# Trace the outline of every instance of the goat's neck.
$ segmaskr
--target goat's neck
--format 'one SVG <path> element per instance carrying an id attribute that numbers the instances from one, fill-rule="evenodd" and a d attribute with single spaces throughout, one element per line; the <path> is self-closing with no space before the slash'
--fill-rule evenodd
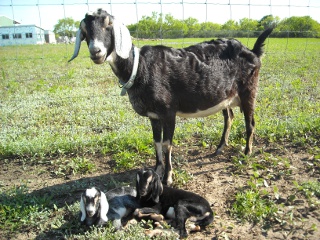
<path id="1" fill-rule="evenodd" d="M 120 57 L 116 54 L 115 50 L 108 56 L 107 60 L 109 63 L 114 73 L 122 84 L 126 83 L 129 79 L 131 75 L 133 69 L 134 57 L 134 45 L 132 45 L 129 56 L 127 59 L 124 59 Z"/>

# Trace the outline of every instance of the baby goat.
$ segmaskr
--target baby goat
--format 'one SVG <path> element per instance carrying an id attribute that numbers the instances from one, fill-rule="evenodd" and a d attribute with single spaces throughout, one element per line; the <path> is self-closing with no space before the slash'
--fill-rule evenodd
<path id="1" fill-rule="evenodd" d="M 222 39 L 203 42 L 195 45 L 180 49 L 163 46 L 144 46 L 139 49 L 132 44 L 130 33 L 128 29 L 111 15 L 99 8 L 95 13 L 87 13 L 81 22 L 76 37 L 76 42 L 73 56 L 69 61 L 73 60 L 78 55 L 82 40 L 86 40 L 92 61 L 97 64 L 108 61 L 113 71 L 123 85 L 121 95 L 127 92 L 133 108 L 139 115 L 150 117 L 156 153 L 156 171 L 163 179 L 163 183 L 168 185 L 172 184 L 172 172 L 171 155 L 176 116 L 187 117 L 205 117 L 222 111 L 224 118 L 224 130 L 215 154 L 219 154 L 227 144 L 232 121 L 234 117 L 232 108 L 239 106 L 244 115 L 246 128 L 246 141 L 245 154 L 251 154 L 255 123 L 254 118 L 255 99 L 257 94 L 259 71 L 261 64 L 260 58 L 263 53 L 264 40 L 273 32 L 271 28 L 264 31 L 257 39 L 252 50 L 250 50 L 238 41 L 233 39 L 228 40 Z M 163 152 L 165 157 L 165 165 L 163 161 Z"/>
<path id="2" fill-rule="evenodd" d="M 142 208 L 137 208 L 134 215 L 161 214 L 173 220 L 174 225 L 179 231 L 180 237 L 186 237 L 187 235 L 185 224 L 188 218 L 200 227 L 204 227 L 211 223 L 214 219 L 213 212 L 207 200 L 200 196 L 194 193 L 161 185 L 161 180 L 157 173 L 151 169 L 147 169 L 138 171 L 136 181 L 137 198 Z"/>
<path id="3" fill-rule="evenodd" d="M 88 226 L 94 225 L 101 226 L 105 225 L 108 220 L 113 221 L 113 225 L 118 231 L 122 226 L 121 221 L 130 216 L 139 205 L 136 199 L 136 190 L 131 187 L 121 187 L 113 189 L 109 191 L 105 194 L 97 188 L 93 187 L 85 190 L 81 196 L 80 204 L 81 214 L 81 223 L 82 223 Z"/>

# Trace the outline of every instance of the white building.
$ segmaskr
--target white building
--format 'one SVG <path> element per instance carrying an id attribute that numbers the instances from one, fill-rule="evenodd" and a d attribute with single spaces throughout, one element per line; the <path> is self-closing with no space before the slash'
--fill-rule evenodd
<path id="1" fill-rule="evenodd" d="M 0 19 L 2 23 L 5 22 L 4 24 L 0 24 L 0 46 L 19 45 L 33 44 L 56 43 L 55 37 L 53 32 L 49 31 L 45 31 L 45 30 L 35 25 L 26 25 L 16 24 L 19 23 L 13 20 L 9 21 L 7 17 L 1 16 Z"/>

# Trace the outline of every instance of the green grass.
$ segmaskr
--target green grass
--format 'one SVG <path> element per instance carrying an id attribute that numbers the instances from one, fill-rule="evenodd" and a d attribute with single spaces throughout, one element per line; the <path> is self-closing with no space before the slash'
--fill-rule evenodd
<path id="1" fill-rule="evenodd" d="M 132 109 L 127 97 L 121 97 L 117 81 L 107 64 L 95 65 L 89 60 L 87 46 L 83 43 L 79 57 L 69 64 L 67 61 L 73 53 L 73 45 L 14 46 L 0 48 L 0 122 L 0 161 L 9 161 L 15 159 L 30 161 L 34 164 L 49 163 L 54 176 L 63 176 L 93 173 L 96 169 L 95 164 L 89 160 L 90 156 L 108 156 L 115 164 L 114 171 L 130 170 L 145 164 L 148 159 L 154 159 L 154 153 L 150 123 L 147 118 L 138 116 Z M 256 107 L 256 137 L 266 142 L 289 142 L 301 146 L 306 146 L 315 157 L 310 162 L 312 168 L 319 171 L 320 103 L 319 95 L 320 89 L 319 55 L 320 39 L 267 39 L 260 77 L 260 87 Z M 128 231 L 110 235 L 111 229 L 94 228 L 87 232 L 80 230 L 76 218 L 78 208 L 76 204 L 56 207 L 50 196 L 34 196 L 29 194 L 26 186 L 1 187 L 1 200 L 0 205 L 1 227 L 13 233 L 25 226 L 37 226 L 39 232 L 51 231 L 53 235 L 63 236 L 69 239 L 102 239 L 106 236 L 116 239 L 145 238 L 141 227 L 137 226 Z M 236 219 L 257 222 L 273 219 L 278 206 L 273 205 L 278 195 L 277 189 L 268 192 L 264 190 L 265 180 L 279 179 L 291 175 L 290 159 L 261 152 L 260 157 L 235 156 L 232 160 L 235 170 L 234 174 L 242 174 L 250 170 L 250 180 L 246 189 L 235 193 L 231 212 Z M 190 139 L 196 139 L 199 149 L 207 149 L 218 144 L 223 127 L 223 117 L 219 114 L 201 119 L 177 119 L 174 144 L 178 146 L 189 146 Z M 244 136 L 245 128 L 242 114 L 237 110 L 230 137 L 231 146 L 239 149 L 245 144 Z M 314 203 L 319 197 L 319 184 L 314 182 L 298 183 L 296 188 Z M 176 47 L 186 46 L 205 39 L 182 39 L 184 40 L 139 41 L 137 45 L 152 44 L 164 44 Z M 175 167 L 174 180 L 179 188 L 192 180 L 192 176 L 184 170 Z M 256 39 L 239 39 L 251 49 Z M 75 218 L 71 221 L 63 216 L 68 212 Z M 175 163 L 180 166 L 179 155 L 174 157 Z M 47 223 L 49 218 L 54 220 Z"/>
<path id="2" fill-rule="evenodd" d="M 120 97 L 117 82 L 108 65 L 94 65 L 88 57 L 86 46 L 82 47 L 79 57 L 71 63 L 67 64 L 67 59 L 72 55 L 73 45 L 46 45 L 44 46 L 26 46 L 4 47 L 0 49 L 2 79 L 0 83 L 1 93 L 1 139 L 0 156 L 5 158 L 12 157 L 39 157 L 61 155 L 76 153 L 92 153 L 113 151 L 115 135 L 120 139 L 126 138 L 116 148 L 121 150 L 125 149 L 148 157 L 152 152 L 152 141 L 148 119 L 139 116 L 133 111 L 126 97 Z M 320 62 L 317 50 L 320 44 L 319 39 L 268 39 L 266 49 L 266 55 L 263 59 L 263 66 L 261 71 L 260 86 L 256 109 L 257 135 L 270 141 L 287 140 L 302 144 L 315 142 L 320 133 L 320 103 L 318 95 L 320 88 L 318 83 L 319 75 L 318 67 Z M 222 130 L 222 118 L 219 114 L 205 119 L 178 119 L 175 137 L 175 143 L 183 143 L 191 134 L 199 137 L 203 146 L 217 143 Z M 243 138 L 243 116 L 237 111 L 231 134 L 231 141 L 238 142 Z M 201 39 L 186 39 L 182 40 L 165 40 L 174 43 L 176 47 L 185 46 Z M 255 39 L 239 39 L 251 46 Z M 128 159 L 137 160 L 136 156 L 129 156 Z M 151 42 L 155 44 L 161 42 Z"/>

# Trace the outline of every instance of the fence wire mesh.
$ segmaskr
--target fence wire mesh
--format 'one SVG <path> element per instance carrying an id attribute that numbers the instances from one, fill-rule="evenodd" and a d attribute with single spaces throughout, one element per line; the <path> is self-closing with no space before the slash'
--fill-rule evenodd
<path id="1" fill-rule="evenodd" d="M 99 134 L 106 129 L 115 121 L 121 121 L 116 117 L 109 114 L 119 109 L 131 109 L 127 100 L 119 99 L 117 88 L 117 79 L 106 65 L 94 65 L 89 59 L 86 46 L 82 46 L 78 62 L 69 64 L 67 62 L 73 51 L 73 44 L 43 44 L 34 46 L 28 45 L 15 45 L 0 48 L 1 70 L 1 86 L 0 107 L 2 124 L 0 138 L 2 143 L 15 141 L 22 135 L 27 135 L 24 141 L 26 145 L 37 135 L 49 135 L 59 141 L 59 134 L 70 135 L 70 142 L 77 143 L 77 136 L 85 134 Z M 78 11 L 80 21 L 87 11 L 93 11 L 100 7 L 125 20 L 127 16 L 121 15 L 124 8 L 129 9 L 126 13 L 131 12 L 132 23 L 138 22 L 142 16 L 149 15 L 154 11 L 165 14 L 173 9 L 179 19 L 185 19 L 192 15 L 192 10 L 199 6 L 201 10 L 201 21 L 212 21 L 211 15 L 215 14 L 215 8 L 223 9 L 230 19 L 234 19 L 239 11 L 246 11 L 248 19 L 255 17 L 255 9 L 265 7 L 269 10 L 263 15 L 276 14 L 275 9 L 281 9 L 287 12 L 288 17 L 293 16 L 293 12 L 299 9 L 309 15 L 320 8 L 316 1 L 309 1 L 307 5 L 300 5 L 300 1 L 287 1 L 279 3 L 271 0 L 261 1 L 248 0 L 240 1 L 199 0 L 189 1 L 184 0 L 176 1 L 170 0 L 98 1 L 81 0 L 40 1 L 5 1 L 0 2 L 0 8 L 7 9 L 12 19 L 17 20 L 21 11 L 30 11 L 34 16 L 34 24 L 42 28 L 47 28 L 48 19 L 55 15 L 58 19 L 70 17 L 72 11 Z M 319 67 L 310 67 L 311 63 L 316 63 L 320 52 L 319 40 L 311 38 L 295 39 L 285 38 L 279 40 L 278 48 L 272 48 L 268 40 L 265 47 L 266 51 L 261 76 L 260 90 L 263 94 L 259 95 L 258 102 L 269 101 L 279 113 L 272 113 L 275 125 L 279 121 L 284 121 L 289 129 L 291 119 L 302 116 L 293 116 L 280 112 L 282 104 L 291 105 L 290 109 L 303 108 L 308 102 L 311 104 L 319 102 L 319 83 L 315 79 L 319 80 Z M 158 38 L 146 43 L 151 45 L 162 44 L 177 47 L 183 47 L 195 43 L 196 40 L 187 39 L 177 40 Z M 242 37 L 241 41 L 249 47 L 253 47 L 254 39 Z M 260 110 L 260 122 L 264 118 L 268 118 L 268 111 Z M 267 99 L 268 93 L 276 90 L 279 96 L 274 96 Z M 138 39 L 134 42 L 141 47 L 146 42 Z M 319 118 L 319 109 L 314 109 L 313 115 Z M 296 94 L 291 92 L 294 86 L 300 90 Z M 111 98 L 112 105 L 105 108 Z M 38 133 L 40 124 L 43 131 Z M 113 90 L 108 90 L 110 86 L 114 86 Z M 107 93 L 111 97 L 106 100 Z M 281 102 L 281 98 L 287 101 Z M 46 145 L 45 141 L 40 143 Z"/>

